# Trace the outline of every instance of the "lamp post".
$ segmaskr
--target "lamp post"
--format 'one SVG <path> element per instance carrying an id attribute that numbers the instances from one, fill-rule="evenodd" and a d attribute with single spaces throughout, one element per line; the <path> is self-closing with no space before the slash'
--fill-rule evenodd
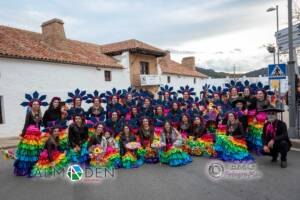
<path id="1" fill-rule="evenodd" d="M 296 96 L 295 73 L 295 62 L 294 58 L 293 37 L 293 33 L 292 4 L 292 0 L 288 0 L 288 30 L 289 48 L 289 52 L 288 71 L 288 79 L 290 92 L 289 97 L 289 135 L 292 137 L 296 137 L 296 121 L 297 117 L 296 104 Z"/>

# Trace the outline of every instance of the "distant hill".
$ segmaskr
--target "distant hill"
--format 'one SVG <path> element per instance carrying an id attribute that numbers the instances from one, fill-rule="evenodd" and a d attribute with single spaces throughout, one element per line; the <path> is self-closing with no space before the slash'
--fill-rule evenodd
<path id="1" fill-rule="evenodd" d="M 226 78 L 227 76 L 231 77 L 235 76 L 231 73 L 221 72 L 216 72 L 215 70 L 211 69 L 205 69 L 200 67 L 196 67 L 196 69 L 197 71 L 206 75 L 212 78 Z M 267 76 L 268 72 L 267 68 L 263 68 L 261 69 L 255 70 L 242 74 L 235 74 L 236 77 L 240 77 L 244 76 L 251 77 L 256 77 L 260 75 L 263 76 Z"/>

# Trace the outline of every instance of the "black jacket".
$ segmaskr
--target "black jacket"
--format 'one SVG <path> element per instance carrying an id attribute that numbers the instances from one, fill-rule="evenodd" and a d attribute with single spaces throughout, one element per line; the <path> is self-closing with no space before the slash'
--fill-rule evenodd
<path id="1" fill-rule="evenodd" d="M 77 145 L 80 147 L 87 141 L 88 137 L 88 129 L 87 127 L 83 125 L 80 127 L 79 127 L 74 123 L 70 125 L 68 134 L 69 142 L 70 147 L 73 148 Z"/>
<path id="2" fill-rule="evenodd" d="M 26 130 L 30 125 L 34 125 L 38 127 L 39 129 L 42 124 L 42 121 L 41 116 L 37 115 L 34 115 L 34 117 L 31 111 L 30 111 L 26 114 L 24 126 L 22 132 L 22 134 L 20 135 L 24 136 L 26 132 Z"/>
<path id="3" fill-rule="evenodd" d="M 289 145 L 289 147 L 291 147 L 291 143 L 289 138 L 288 136 L 287 127 L 285 123 L 285 122 L 282 121 L 277 119 L 277 120 L 274 121 L 273 124 L 275 127 L 275 131 L 276 131 L 275 135 L 274 142 L 275 143 L 282 141 L 287 141 Z M 273 137 L 271 133 L 267 134 L 267 127 L 270 122 L 268 122 L 264 124 L 263 131 L 262 139 L 263 141 L 263 145 L 267 145 L 272 138 L 273 140 Z"/>
<path id="4" fill-rule="evenodd" d="M 43 123 L 44 127 L 47 127 L 48 126 L 48 122 L 61 120 L 61 110 L 59 109 L 49 109 L 45 111 L 43 118 Z"/>

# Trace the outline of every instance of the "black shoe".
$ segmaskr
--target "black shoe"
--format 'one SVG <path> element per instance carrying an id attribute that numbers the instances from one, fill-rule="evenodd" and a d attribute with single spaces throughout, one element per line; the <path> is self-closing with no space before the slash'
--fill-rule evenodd
<path id="1" fill-rule="evenodd" d="M 273 161 L 273 163 L 278 161 L 278 157 L 273 157 L 271 161 L 272 163 Z"/>
<path id="2" fill-rule="evenodd" d="M 281 161 L 281 168 L 286 168 L 287 166 L 287 161 Z"/>

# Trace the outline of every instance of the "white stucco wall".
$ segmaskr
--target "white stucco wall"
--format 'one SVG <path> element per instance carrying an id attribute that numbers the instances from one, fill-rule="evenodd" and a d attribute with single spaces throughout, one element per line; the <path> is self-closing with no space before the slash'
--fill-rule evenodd
<path id="1" fill-rule="evenodd" d="M 3 99 L 4 124 L 0 124 L 0 137 L 17 136 L 22 128 L 25 116 L 25 108 L 19 105 L 24 99 L 24 93 L 31 93 L 36 90 L 43 94 L 47 94 L 47 101 L 50 101 L 53 96 L 60 96 L 64 101 L 67 97 L 67 92 L 73 91 L 77 88 L 92 92 L 96 89 L 103 92 L 112 89 L 113 87 L 126 88 L 130 85 L 129 66 L 128 54 L 125 53 L 120 56 L 120 61 L 123 65 L 125 69 L 110 69 L 102 68 L 98 70 L 94 67 L 85 66 L 43 62 L 17 59 L 0 58 L 0 95 Z M 104 70 L 111 70 L 112 81 L 108 82 L 104 81 Z M 83 107 L 88 107 L 89 105 L 84 104 Z M 41 110 L 44 111 L 45 107 Z"/>

